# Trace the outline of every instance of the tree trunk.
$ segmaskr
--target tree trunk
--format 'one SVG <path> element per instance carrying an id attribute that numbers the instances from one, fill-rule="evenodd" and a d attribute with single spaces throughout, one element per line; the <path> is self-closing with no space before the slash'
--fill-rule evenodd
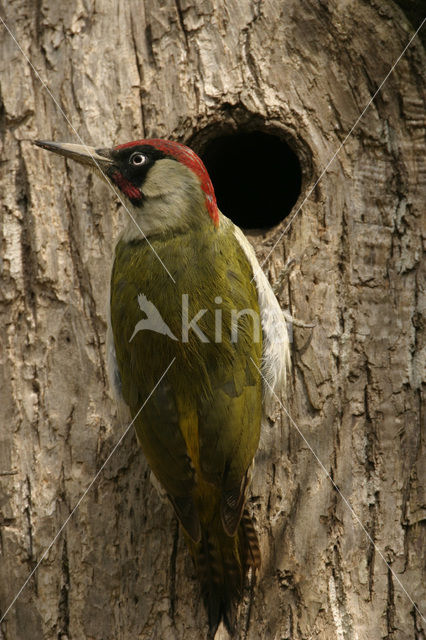
<path id="1" fill-rule="evenodd" d="M 86 143 L 102 147 L 144 137 L 165 137 L 189 143 L 201 154 L 219 133 L 260 130 L 287 142 L 297 153 L 303 176 L 300 196 L 290 215 L 273 229 L 250 234 L 261 259 L 274 249 L 263 267 L 273 283 L 288 258 L 296 262 L 279 296 L 284 308 L 316 328 L 293 327 L 292 372 L 276 417 L 265 428 L 256 464 L 250 505 L 260 539 L 264 562 L 256 585 L 248 587 L 237 618 L 237 637 L 249 639 L 424 639 L 426 607 L 422 585 L 422 535 L 425 519 L 421 453 L 421 388 L 424 371 L 424 274 L 421 270 L 421 217 L 425 194 L 425 52 L 417 36 L 354 129 L 350 131 L 414 32 L 401 11 L 389 0 L 289 0 L 181 0 L 59 3 L 52 0 L 10 0 L 1 14 L 40 78 L 1 24 L 1 194 L 0 577 L 0 640 L 57 639 L 197 639 L 206 637 L 207 622 L 195 573 L 172 509 L 160 501 L 132 430 L 127 433 L 11 608 L 12 601 L 124 432 L 108 389 L 105 360 L 106 306 L 114 242 L 127 217 L 108 186 L 79 166 L 32 147 L 31 139 L 79 142 L 70 123 Z M 253 162 L 267 162 L 253 150 Z"/>

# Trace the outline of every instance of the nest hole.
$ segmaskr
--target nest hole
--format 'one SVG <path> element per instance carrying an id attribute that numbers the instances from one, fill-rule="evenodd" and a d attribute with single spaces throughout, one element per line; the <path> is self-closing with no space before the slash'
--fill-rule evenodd
<path id="1" fill-rule="evenodd" d="M 201 151 L 200 155 L 211 177 L 220 210 L 236 224 L 246 230 L 258 229 L 265 230 L 275 226 L 288 216 L 300 194 L 302 179 L 302 171 L 297 155 L 289 145 L 279 137 L 262 131 L 251 131 L 219 136 L 209 140 Z"/>

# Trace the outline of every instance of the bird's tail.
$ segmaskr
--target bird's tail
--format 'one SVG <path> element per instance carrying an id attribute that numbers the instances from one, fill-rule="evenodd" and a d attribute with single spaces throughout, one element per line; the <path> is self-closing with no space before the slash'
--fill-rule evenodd
<path id="1" fill-rule="evenodd" d="M 217 629 L 222 619 L 229 632 L 233 634 L 235 608 L 242 596 L 245 579 L 250 568 L 255 572 L 260 566 L 261 559 L 258 539 L 250 516 L 245 509 L 235 536 L 228 536 L 225 532 L 220 521 L 206 529 L 202 528 L 201 542 L 197 543 L 187 539 L 201 582 L 204 600 L 208 615 L 210 638 L 214 638 Z"/>

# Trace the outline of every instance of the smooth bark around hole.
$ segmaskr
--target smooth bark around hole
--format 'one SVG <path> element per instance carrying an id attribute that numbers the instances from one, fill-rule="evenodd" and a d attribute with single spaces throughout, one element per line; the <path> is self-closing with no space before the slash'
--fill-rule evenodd
<path id="1" fill-rule="evenodd" d="M 286 143 L 274 135 L 259 130 L 228 135 L 221 135 L 210 140 L 201 152 L 201 156 L 210 174 L 215 190 L 219 208 L 239 226 L 246 229 L 267 229 L 281 222 L 290 212 L 300 193 L 301 183 L 301 168 L 296 154 Z"/>

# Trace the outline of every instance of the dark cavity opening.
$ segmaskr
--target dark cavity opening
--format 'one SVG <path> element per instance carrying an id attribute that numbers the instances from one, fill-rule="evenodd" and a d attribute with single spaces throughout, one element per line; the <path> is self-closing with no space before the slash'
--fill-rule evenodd
<path id="1" fill-rule="evenodd" d="M 300 195 L 302 174 L 299 161 L 294 151 L 281 139 L 274 135 L 260 131 L 247 132 L 220 136 L 207 142 L 200 155 L 210 175 L 214 186 L 219 208 L 239 226 L 246 229 L 267 229 L 276 225 L 288 215 Z"/>

